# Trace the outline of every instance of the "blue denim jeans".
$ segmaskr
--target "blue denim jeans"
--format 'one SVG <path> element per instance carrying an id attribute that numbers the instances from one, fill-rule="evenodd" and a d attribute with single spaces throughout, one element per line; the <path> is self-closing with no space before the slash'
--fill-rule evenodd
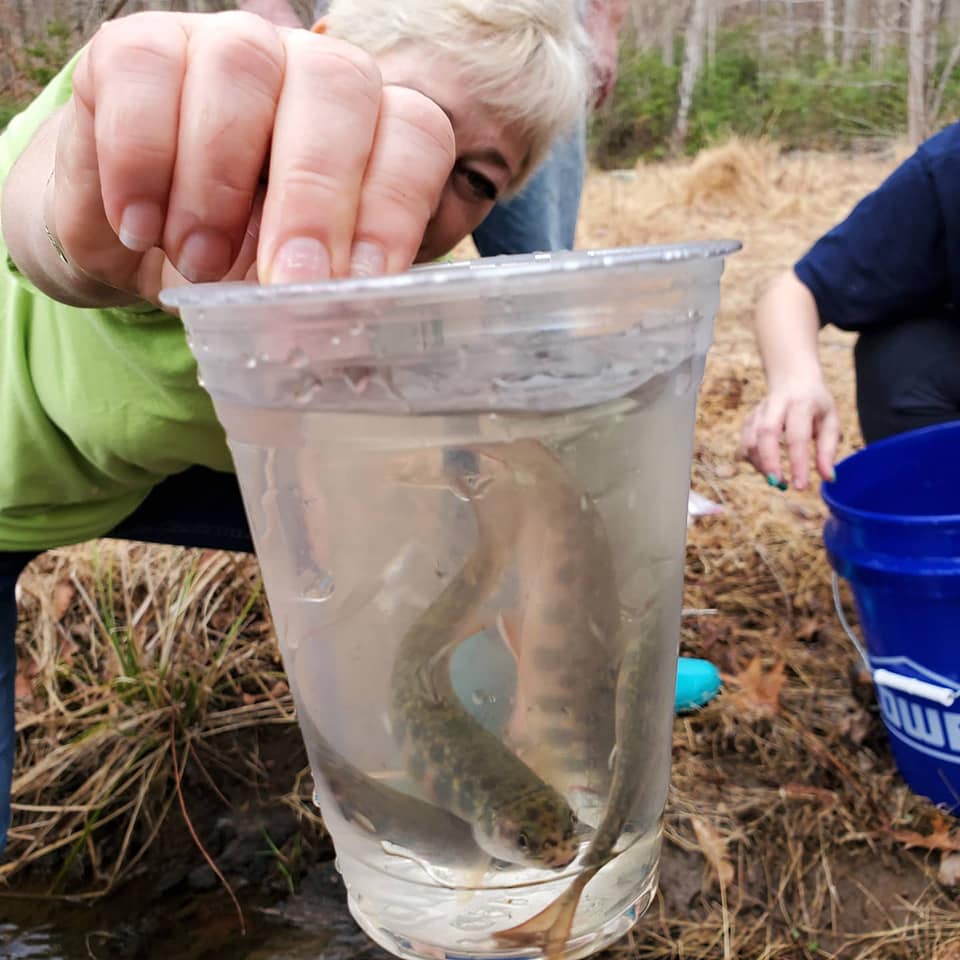
<path id="1" fill-rule="evenodd" d="M 584 175 L 586 128 L 585 118 L 580 120 L 571 133 L 557 143 L 520 193 L 508 200 L 498 203 L 473 234 L 474 243 L 482 257 L 504 254 L 521 254 L 568 249 L 573 249 Z"/>
<path id="2" fill-rule="evenodd" d="M 112 538 L 253 553 L 253 546 L 236 476 L 195 467 L 159 483 L 137 511 L 107 535 Z M 0 552 L 0 855 L 5 847 L 10 818 L 10 798 L 15 746 L 16 605 L 15 598 L 16 582 L 24 567 L 39 554 Z"/>

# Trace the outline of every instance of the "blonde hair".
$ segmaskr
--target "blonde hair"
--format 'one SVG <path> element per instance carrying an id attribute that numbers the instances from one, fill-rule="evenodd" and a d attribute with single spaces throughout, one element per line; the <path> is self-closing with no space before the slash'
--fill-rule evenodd
<path id="1" fill-rule="evenodd" d="M 586 103 L 589 52 L 589 44 L 575 7 L 575 0 L 333 0 L 326 22 L 329 32 L 361 47 L 374 56 L 406 43 L 433 50 L 455 62 L 461 69 L 461 81 L 488 108 L 509 123 L 518 124 L 528 140 L 529 148 L 525 160 L 510 186 L 510 193 L 519 189 L 546 154 L 555 140 L 572 127 Z"/>

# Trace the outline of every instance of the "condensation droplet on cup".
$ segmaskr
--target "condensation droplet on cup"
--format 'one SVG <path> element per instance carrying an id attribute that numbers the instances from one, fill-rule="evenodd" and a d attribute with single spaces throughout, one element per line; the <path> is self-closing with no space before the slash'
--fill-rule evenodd
<path id="1" fill-rule="evenodd" d="M 330 599 L 333 595 L 335 590 L 335 583 L 333 578 L 329 573 L 321 572 L 307 589 L 303 592 L 302 597 L 305 601 L 313 603 L 323 603 Z"/>
<path id="2" fill-rule="evenodd" d="M 299 405 L 307 405 L 313 400 L 315 395 L 322 387 L 322 383 L 311 375 L 306 374 L 297 381 L 294 387 L 293 400 Z"/>
<path id="3" fill-rule="evenodd" d="M 335 335 L 335 336 L 331 337 L 331 345 L 335 347 L 341 345 L 341 337 Z"/>
<path id="4" fill-rule="evenodd" d="M 343 368 L 342 373 L 343 377 L 349 388 L 354 394 L 359 395 L 365 392 L 370 382 L 372 369 L 365 366 L 348 366 Z"/>
<path id="5" fill-rule="evenodd" d="M 291 350 L 287 357 L 287 364 L 295 369 L 303 369 L 308 366 L 309 360 L 305 352 L 300 347 L 296 347 Z"/>
<path id="6" fill-rule="evenodd" d="M 257 368 L 258 364 L 257 358 L 255 356 L 247 354 L 241 354 L 241 360 L 245 369 L 252 370 Z"/>

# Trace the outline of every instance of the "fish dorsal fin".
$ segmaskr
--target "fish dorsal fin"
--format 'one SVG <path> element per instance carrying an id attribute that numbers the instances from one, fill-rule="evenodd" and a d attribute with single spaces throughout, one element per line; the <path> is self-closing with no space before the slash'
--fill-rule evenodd
<path id="1" fill-rule="evenodd" d="M 519 661 L 522 647 L 521 627 L 522 623 L 521 617 L 517 614 L 507 612 L 501 609 L 498 613 L 496 621 L 497 631 L 505 645 L 513 656 L 515 660 Z"/>

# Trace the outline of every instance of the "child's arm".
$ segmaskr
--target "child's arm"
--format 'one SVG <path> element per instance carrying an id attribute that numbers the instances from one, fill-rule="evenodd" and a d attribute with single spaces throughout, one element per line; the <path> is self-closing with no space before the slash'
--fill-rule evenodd
<path id="1" fill-rule="evenodd" d="M 820 477 L 832 479 L 833 463 L 839 439 L 839 423 L 834 399 L 824 382 L 817 347 L 820 322 L 816 302 L 808 289 L 791 269 L 778 276 L 759 299 L 755 316 L 755 332 L 767 382 L 767 394 L 745 419 L 740 446 L 745 456 L 764 475 L 781 478 L 780 440 L 785 439 L 793 484 L 799 489 L 806 488 L 809 476 L 809 451 L 811 439 L 815 439 L 815 461 Z"/>

